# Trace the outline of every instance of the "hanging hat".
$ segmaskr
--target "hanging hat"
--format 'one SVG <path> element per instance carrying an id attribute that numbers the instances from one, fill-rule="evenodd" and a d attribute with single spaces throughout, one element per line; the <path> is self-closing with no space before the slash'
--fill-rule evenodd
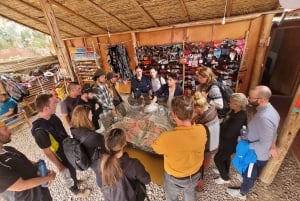
<path id="1" fill-rule="evenodd" d="M 5 122 L 4 121 L 0 121 L 0 127 L 2 127 L 6 126 Z"/>
<path id="2" fill-rule="evenodd" d="M 94 74 L 93 79 L 95 82 L 96 80 L 97 79 L 101 76 L 106 75 L 105 71 L 102 69 L 97 69 Z"/>
<path id="3" fill-rule="evenodd" d="M 109 80 L 117 76 L 116 75 L 114 72 L 108 72 L 106 76 L 107 80 Z"/>

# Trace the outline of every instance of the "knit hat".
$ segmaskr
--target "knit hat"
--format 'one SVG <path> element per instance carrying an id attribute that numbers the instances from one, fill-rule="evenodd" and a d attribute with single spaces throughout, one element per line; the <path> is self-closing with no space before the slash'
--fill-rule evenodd
<path id="1" fill-rule="evenodd" d="M 92 88 L 90 84 L 85 84 L 82 86 L 81 93 L 88 93 L 93 92 Z"/>
<path id="2" fill-rule="evenodd" d="M 116 75 L 114 72 L 108 72 L 106 76 L 107 80 L 109 80 L 117 76 Z"/>
<path id="3" fill-rule="evenodd" d="M 106 75 L 105 71 L 102 69 L 97 69 L 94 74 L 93 79 L 95 81 L 101 76 Z"/>
<path id="4" fill-rule="evenodd" d="M 0 127 L 2 127 L 6 126 L 5 122 L 4 121 L 0 121 Z"/>

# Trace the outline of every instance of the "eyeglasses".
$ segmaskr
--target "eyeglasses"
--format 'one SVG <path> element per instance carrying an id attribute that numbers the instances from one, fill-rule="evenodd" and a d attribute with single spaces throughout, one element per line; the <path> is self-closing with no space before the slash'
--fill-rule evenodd
<path id="1" fill-rule="evenodd" d="M 247 98 L 250 100 L 258 100 L 263 98 L 257 98 L 248 96 Z"/>

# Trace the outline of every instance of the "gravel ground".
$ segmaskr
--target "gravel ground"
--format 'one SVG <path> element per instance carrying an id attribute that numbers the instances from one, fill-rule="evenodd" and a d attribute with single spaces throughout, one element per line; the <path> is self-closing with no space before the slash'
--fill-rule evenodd
<path id="1" fill-rule="evenodd" d="M 300 200 L 300 169 L 295 160 L 289 153 L 283 163 L 274 181 L 271 185 L 266 185 L 262 182 L 258 182 L 251 193 L 248 195 L 247 200 L 252 201 L 295 201 Z M 215 201 L 218 200 L 235 200 L 226 193 L 226 187 L 230 185 L 235 186 L 239 185 L 239 181 L 235 178 L 236 172 L 232 169 L 231 174 L 232 182 L 227 185 L 218 185 L 213 182 L 213 177 L 214 179 L 217 175 L 211 170 L 215 164 L 213 164 L 205 171 L 205 182 L 204 191 L 197 193 L 197 200 Z M 45 159 L 49 169 L 57 170 L 44 156 L 41 151 L 35 143 L 33 138 L 27 129 L 20 132 L 13 132 L 11 146 L 15 147 L 26 155 L 31 160 L 36 161 L 39 159 Z M 78 172 L 78 178 L 86 178 L 87 182 L 80 187 L 85 188 L 86 187 L 92 189 L 92 193 L 88 198 L 82 199 L 76 199 L 76 200 L 95 201 L 100 201 L 104 200 L 101 192 L 96 183 L 94 173 L 90 170 L 83 172 Z M 55 201 L 68 201 L 75 200 L 72 196 L 72 194 L 64 187 L 60 175 L 58 175 L 50 187 L 51 195 Z M 165 200 L 165 196 L 162 187 L 153 183 L 146 187 L 147 189 L 150 200 L 157 201 Z M 179 196 L 179 200 L 182 200 L 182 196 Z M 34 116 L 31 120 L 35 118 Z"/>

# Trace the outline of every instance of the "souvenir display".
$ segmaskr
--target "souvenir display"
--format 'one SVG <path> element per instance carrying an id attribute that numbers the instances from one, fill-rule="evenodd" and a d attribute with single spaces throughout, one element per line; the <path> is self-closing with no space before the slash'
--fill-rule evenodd
<path id="1" fill-rule="evenodd" d="M 179 82 L 184 88 L 186 94 L 192 93 L 195 89 L 195 85 L 197 84 L 197 80 L 195 77 L 195 72 L 202 66 L 206 66 L 211 68 L 219 80 L 224 84 L 231 87 L 234 90 L 236 86 L 237 77 L 244 49 L 245 43 L 245 39 L 236 40 L 230 39 L 226 39 L 220 42 L 216 41 L 208 42 L 186 42 L 183 44 L 161 45 L 153 46 L 140 46 L 136 48 L 136 52 L 139 65 L 143 67 L 144 73 L 145 75 L 149 75 L 149 70 L 154 67 L 162 77 L 168 72 L 178 72 Z"/>

